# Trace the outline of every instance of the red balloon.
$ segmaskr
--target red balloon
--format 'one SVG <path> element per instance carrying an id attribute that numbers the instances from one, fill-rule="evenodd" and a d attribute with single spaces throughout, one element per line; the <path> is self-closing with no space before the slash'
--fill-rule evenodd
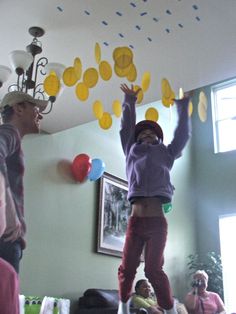
<path id="1" fill-rule="evenodd" d="M 71 166 L 72 173 L 76 181 L 83 182 L 86 178 L 91 169 L 92 163 L 91 158 L 86 154 L 78 154 L 74 159 Z"/>

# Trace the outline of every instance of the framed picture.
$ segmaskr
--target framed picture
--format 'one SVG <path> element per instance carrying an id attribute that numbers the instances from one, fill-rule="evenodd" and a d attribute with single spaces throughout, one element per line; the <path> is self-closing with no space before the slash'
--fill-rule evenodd
<path id="1" fill-rule="evenodd" d="M 110 255 L 115 256 L 121 257 L 125 240 L 125 236 L 127 227 L 128 220 L 131 213 L 131 205 L 127 199 L 128 187 L 126 181 L 105 172 L 100 180 L 99 195 L 98 225 L 97 244 L 97 252 Z"/>

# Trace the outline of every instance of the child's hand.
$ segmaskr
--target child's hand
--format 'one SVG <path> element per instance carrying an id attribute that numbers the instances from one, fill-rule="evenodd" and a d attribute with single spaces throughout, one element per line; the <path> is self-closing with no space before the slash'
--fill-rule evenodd
<path id="1" fill-rule="evenodd" d="M 184 93 L 184 97 L 179 99 L 172 99 L 176 102 L 183 100 L 183 101 L 187 99 L 191 99 L 193 97 L 194 93 L 193 89 L 192 91 L 186 92 Z"/>
<path id="2" fill-rule="evenodd" d="M 120 87 L 123 92 L 127 95 L 134 96 L 136 97 L 138 93 L 141 89 L 142 88 L 140 88 L 135 91 L 134 89 L 134 85 L 132 84 L 130 89 L 127 85 L 128 84 L 121 84 L 121 86 Z"/>
<path id="3" fill-rule="evenodd" d="M 185 98 L 190 99 L 194 96 L 194 90 L 190 90 L 192 91 L 186 92 L 184 93 L 184 97 L 182 98 L 187 99 Z"/>

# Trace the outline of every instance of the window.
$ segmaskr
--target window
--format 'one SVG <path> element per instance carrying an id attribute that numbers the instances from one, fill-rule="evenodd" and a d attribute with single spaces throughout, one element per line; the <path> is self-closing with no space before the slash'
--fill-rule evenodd
<path id="1" fill-rule="evenodd" d="M 214 149 L 215 153 L 224 152 L 234 150 L 236 150 L 236 142 L 235 138 L 236 130 L 236 79 L 229 81 L 213 86 L 211 92 L 212 114 L 213 121 Z"/>
<path id="2" fill-rule="evenodd" d="M 223 216 L 219 218 L 220 241 L 221 251 L 222 264 L 223 268 L 223 276 L 224 298 L 227 313 L 236 313 L 236 302 L 235 293 L 236 271 L 236 267 L 235 269 L 236 261 L 235 241 L 236 235 L 236 215 L 231 215 L 227 216 Z"/>

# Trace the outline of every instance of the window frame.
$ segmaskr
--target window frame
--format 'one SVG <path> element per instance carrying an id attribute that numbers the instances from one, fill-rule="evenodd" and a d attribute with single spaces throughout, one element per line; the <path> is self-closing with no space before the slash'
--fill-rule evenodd
<path id="1" fill-rule="evenodd" d="M 217 116 L 218 105 L 217 102 L 217 94 L 216 96 L 217 91 L 235 86 L 236 88 L 236 78 L 221 82 L 223 83 L 214 84 L 211 88 L 211 104 L 212 116 L 213 132 L 214 148 L 214 152 L 215 154 L 222 153 L 230 152 L 231 151 L 236 150 L 236 148 L 231 149 L 226 151 L 222 151 L 220 150 L 219 131 L 219 122 L 221 122 L 226 119 L 220 119 L 216 118 Z M 227 119 L 230 120 L 234 117 L 232 115 L 231 119 Z"/>

